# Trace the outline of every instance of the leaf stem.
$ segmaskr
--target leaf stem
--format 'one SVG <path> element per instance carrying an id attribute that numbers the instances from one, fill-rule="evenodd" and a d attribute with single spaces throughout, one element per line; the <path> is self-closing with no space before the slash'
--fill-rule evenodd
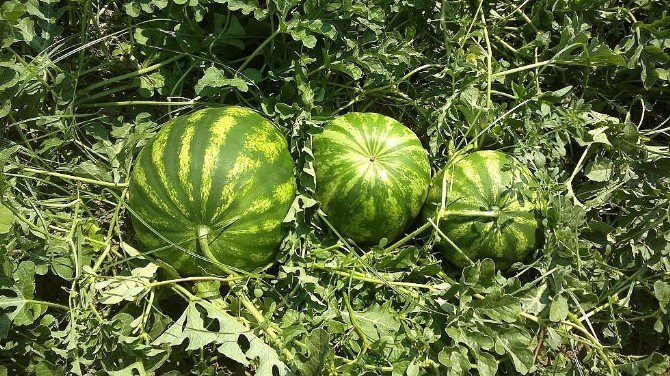
<path id="1" fill-rule="evenodd" d="M 280 33 L 280 29 L 278 27 L 274 32 L 259 45 L 245 60 L 240 66 L 237 70 L 239 72 L 243 71 L 246 66 L 250 63 L 252 59 L 256 57 L 268 43 L 269 43 Z"/>
<path id="2" fill-rule="evenodd" d="M 603 359 L 609 368 L 610 374 L 614 375 L 617 374 L 613 363 L 611 359 L 605 354 L 603 346 L 599 342 L 583 325 L 576 315 L 572 313 L 568 313 L 569 320 L 575 324 L 575 328 L 584 334 L 595 346 L 596 350 Z"/>
<path id="3" fill-rule="evenodd" d="M 391 88 L 399 84 L 408 79 L 415 74 L 419 72 L 428 68 L 441 67 L 440 65 L 434 64 L 425 64 L 418 67 L 409 72 L 396 81 L 390 83 L 379 87 L 369 89 L 363 88 L 364 92 L 367 94 Z"/>
<path id="4" fill-rule="evenodd" d="M 113 217 L 110 222 L 110 226 L 108 230 L 105 249 L 101 255 L 98 258 L 92 269 L 93 272 L 97 271 L 111 251 L 112 249 L 112 239 L 113 231 L 117 223 L 119 216 L 120 211 L 124 204 L 125 200 L 125 196 L 127 192 L 127 189 L 124 190 L 120 197 L 120 200 L 116 207 L 114 212 Z"/>
<path id="5" fill-rule="evenodd" d="M 179 102 L 165 101 L 116 101 L 112 102 L 90 103 L 84 103 L 77 107 L 84 108 L 112 107 L 119 106 L 147 105 L 162 105 L 166 106 L 179 105 L 187 106 L 190 105 L 194 105 L 200 103 L 195 100 L 183 101 Z"/>
<path id="6" fill-rule="evenodd" d="M 425 231 L 431 227 L 430 222 L 427 222 L 415 230 L 386 248 L 385 247 L 384 252 L 391 252 L 405 244 L 413 239 L 417 236 Z"/>
<path id="7" fill-rule="evenodd" d="M 55 172 L 37 169 L 25 167 L 21 170 L 34 173 L 47 175 L 62 178 L 68 180 L 72 180 L 97 185 L 113 188 L 124 188 L 128 186 L 128 183 L 116 183 L 104 181 L 71 175 Z"/>
<path id="8" fill-rule="evenodd" d="M 179 59 L 188 55 L 184 54 L 179 54 L 163 61 L 141 69 L 122 75 L 110 78 L 93 84 L 83 89 L 76 94 L 79 96 L 84 95 L 88 92 L 92 90 L 103 86 L 130 78 L 142 75 L 153 71 L 158 69 Z"/>
<path id="9" fill-rule="evenodd" d="M 483 31 L 484 37 L 486 44 L 486 53 L 487 69 L 487 97 L 486 106 L 489 107 L 492 105 L 491 100 L 492 74 L 492 49 L 485 17 L 483 12 L 480 13 L 481 20 L 483 24 Z"/>
<path id="10" fill-rule="evenodd" d="M 499 211 L 442 211 L 440 214 L 440 218 L 455 217 L 476 217 L 495 218 L 499 217 L 500 213 Z M 430 222 L 426 222 L 415 230 L 404 237 L 400 239 L 390 246 L 384 249 L 384 252 L 391 252 L 410 241 L 433 226 Z"/>
<path id="11" fill-rule="evenodd" d="M 573 190 L 572 183 L 574 179 L 581 169 L 585 161 L 585 159 L 590 150 L 590 149 L 593 144 L 589 143 L 582 154 L 580 158 L 571 175 L 566 182 L 567 191 L 567 195 L 573 199 L 574 204 L 580 206 L 584 206 L 578 199 L 575 194 Z"/>
<path id="12" fill-rule="evenodd" d="M 493 72 L 492 77 L 502 77 L 511 74 L 523 71 L 532 69 L 543 66 L 549 65 L 555 62 L 554 60 L 545 60 L 547 61 L 543 61 L 523 66 L 518 67 L 503 71 L 494 73 Z"/>
<path id="13" fill-rule="evenodd" d="M 435 290 L 435 287 L 430 285 L 417 283 L 407 282 L 388 280 L 382 280 L 377 278 L 371 277 L 365 274 L 357 272 L 351 271 L 350 272 L 344 271 L 322 264 L 317 263 L 309 264 L 312 268 L 328 271 L 334 274 L 339 275 L 344 277 L 348 277 L 365 282 L 368 282 L 376 284 L 398 286 L 431 290 Z"/>
<path id="14" fill-rule="evenodd" d="M 189 277 L 166 280 L 153 282 L 146 285 L 147 288 L 151 288 L 160 286 L 178 284 L 178 283 L 187 282 L 213 281 L 217 281 L 219 282 L 226 283 L 240 280 L 246 278 L 243 276 L 220 277 L 208 276 L 202 276 L 198 277 Z"/>
<path id="15" fill-rule="evenodd" d="M 44 229 L 39 227 L 17 210 L 10 206 L 4 206 L 9 209 L 19 221 L 27 225 L 31 229 L 46 237 L 46 238 L 50 238 L 55 239 L 61 241 L 65 241 L 69 240 L 65 237 L 62 237 L 54 235 Z"/>
<path id="16" fill-rule="evenodd" d="M 79 100 L 75 101 L 74 106 L 79 107 L 83 104 L 118 92 L 126 90 L 131 89 L 138 85 L 132 83 L 131 84 L 127 84 L 108 89 L 103 91 L 86 97 Z"/>
<path id="17" fill-rule="evenodd" d="M 345 291 L 342 295 L 346 307 L 349 314 L 349 318 L 354 330 L 360 338 L 362 343 L 360 350 L 358 354 L 355 359 L 351 360 L 351 364 L 355 364 L 365 353 L 369 347 L 369 343 L 367 337 L 360 327 L 354 311 L 351 305 L 349 297 L 347 292 Z"/>
<path id="18" fill-rule="evenodd" d="M 26 303 L 30 304 L 43 305 L 49 307 L 56 308 L 67 311 L 70 311 L 70 307 L 61 304 L 45 301 L 29 299 L 9 298 L 10 299 L 0 300 L 0 307 L 4 307 L 16 303 Z"/>
<path id="19" fill-rule="evenodd" d="M 496 210 L 484 211 L 468 210 L 470 211 L 453 211 L 443 210 L 440 214 L 440 218 L 442 219 L 450 217 L 471 217 L 478 218 L 476 217 L 493 218 L 498 218 L 500 215 L 500 211 Z"/>

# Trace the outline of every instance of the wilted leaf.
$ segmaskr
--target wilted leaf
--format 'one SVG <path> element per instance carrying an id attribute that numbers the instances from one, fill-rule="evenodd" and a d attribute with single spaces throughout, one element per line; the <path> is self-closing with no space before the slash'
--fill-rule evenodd
<path id="1" fill-rule="evenodd" d="M 133 301 L 137 299 L 147 292 L 147 286 L 154 277 L 158 269 L 158 265 L 150 263 L 143 267 L 136 268 L 131 271 L 130 276 L 120 276 L 95 283 L 96 289 L 100 292 L 101 296 L 100 302 L 104 304 L 116 304 L 124 300 Z"/>

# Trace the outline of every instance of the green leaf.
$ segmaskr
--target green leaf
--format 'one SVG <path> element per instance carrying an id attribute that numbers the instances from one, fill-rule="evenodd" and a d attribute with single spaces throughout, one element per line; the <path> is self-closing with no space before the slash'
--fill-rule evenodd
<path id="1" fill-rule="evenodd" d="M 265 343 L 245 326 L 228 313 L 212 304 L 198 301 L 191 301 L 187 308 L 177 321 L 153 341 L 153 345 L 169 344 L 174 346 L 182 344 L 184 341 L 188 341 L 187 350 L 198 350 L 209 344 L 218 344 L 218 352 L 246 366 L 256 363 L 256 374 L 260 376 L 272 376 L 275 367 L 281 376 L 291 374 L 287 367 L 280 359 L 276 351 Z M 207 318 L 218 321 L 219 331 L 210 331 L 201 313 L 206 313 Z M 240 345 L 240 337 L 245 337 L 249 344 L 249 348 L 245 352 Z"/>
<path id="2" fill-rule="evenodd" d="M 131 16 L 132 17 L 137 17 L 140 15 L 141 9 L 139 5 L 135 2 L 130 2 L 125 4 L 124 3 L 124 8 L 127 14 Z"/>
<path id="3" fill-rule="evenodd" d="M 0 20 L 0 48 L 5 48 L 11 46 L 15 42 L 15 38 L 14 29 L 7 21 Z M 0 102 L 0 117 L 4 116 L 10 111 L 6 108 L 9 101 L 10 103 L 9 99 L 4 101 Z"/>
<path id="4" fill-rule="evenodd" d="M 476 357 L 477 370 L 480 376 L 496 376 L 498 369 L 498 362 L 492 354 L 486 353 L 478 353 Z"/>
<path id="5" fill-rule="evenodd" d="M 139 27 L 135 29 L 133 36 L 134 40 L 138 43 L 144 45 L 146 45 L 149 40 L 149 38 L 148 34 L 145 34 L 146 30 Z"/>
<path id="6" fill-rule="evenodd" d="M 240 11 L 243 15 L 248 15 L 253 13 L 254 18 L 259 20 L 265 17 L 267 13 L 267 9 L 260 7 L 257 0 L 215 0 L 217 3 L 226 4 L 231 11 Z"/>
<path id="7" fill-rule="evenodd" d="M 549 317 L 551 321 L 556 322 L 562 321 L 566 319 L 569 311 L 568 301 L 566 297 L 562 295 L 558 295 L 552 302 L 551 304 Z"/>
<path id="8" fill-rule="evenodd" d="M 165 76 L 160 72 L 154 72 L 150 74 L 142 76 L 140 79 L 140 84 L 139 91 L 140 95 L 146 98 L 153 96 L 155 92 L 157 93 L 161 93 L 165 85 Z"/>
<path id="9" fill-rule="evenodd" d="M 551 93 L 552 96 L 558 98 L 564 97 L 566 94 L 572 90 L 573 86 L 569 85 L 571 86 L 567 86 L 561 89 L 556 90 Z"/>
<path id="10" fill-rule="evenodd" d="M 1 293 L 0 296 L 0 307 L 5 313 L 7 318 L 14 325 L 20 326 L 32 324 L 44 313 L 46 307 L 33 302 L 35 287 L 35 263 L 31 261 L 22 261 L 12 274 L 13 284 L 11 288 L 0 288 Z"/>
<path id="11" fill-rule="evenodd" d="M 448 336 L 452 338 L 457 343 L 461 343 L 472 349 L 489 351 L 494 346 L 495 342 L 488 334 L 471 327 L 449 327 L 444 329 Z"/>
<path id="12" fill-rule="evenodd" d="M 8 1 L 3 3 L 0 7 L 0 16 L 11 24 L 15 24 L 19 18 L 25 14 L 27 10 L 27 7 L 19 2 L 15 1 Z"/>
<path id="13" fill-rule="evenodd" d="M 144 367 L 141 361 L 138 361 L 131 364 L 122 369 L 114 371 L 110 371 L 109 374 L 111 376 L 134 376 L 136 373 L 141 374 L 146 372 Z"/>
<path id="14" fill-rule="evenodd" d="M 11 231 L 14 223 L 15 217 L 11 210 L 0 203 L 0 234 L 5 234 Z"/>
<path id="15" fill-rule="evenodd" d="M 469 304 L 473 309 L 477 310 L 477 312 L 487 316 L 492 319 L 497 321 L 514 322 L 518 320 L 521 309 L 521 305 L 518 298 L 507 295 L 501 295 L 501 292 L 497 291 L 496 292 L 486 295 L 484 299 L 478 300 L 474 300 Z"/>
<path id="16" fill-rule="evenodd" d="M 654 295 L 658 301 L 661 309 L 664 313 L 668 313 L 670 302 L 670 284 L 666 282 L 660 280 L 655 282 L 653 287 L 654 289 Z"/>
<path id="17" fill-rule="evenodd" d="M 599 127 L 601 128 L 594 129 L 589 131 L 588 133 L 592 136 L 593 140 L 592 142 L 594 143 L 598 143 L 605 144 L 611 146 L 611 142 L 610 142 L 606 133 L 608 129 L 608 127 Z"/>
<path id="18" fill-rule="evenodd" d="M 94 163 L 93 161 L 84 161 L 75 167 L 73 170 L 75 173 L 83 177 L 89 177 L 105 181 L 111 181 L 111 177 L 107 169 L 103 165 Z"/>
<path id="19" fill-rule="evenodd" d="M 521 331 L 517 330 L 511 330 L 504 333 L 496 339 L 496 351 L 500 353 L 505 352 L 511 359 L 517 372 L 524 375 L 528 373 L 533 365 L 534 359 L 534 355 L 530 348 L 530 340 L 527 336 L 523 335 Z"/>
<path id="20" fill-rule="evenodd" d="M 668 370 L 668 358 L 662 354 L 655 352 L 650 355 L 641 359 L 632 361 L 617 367 L 625 373 L 623 374 L 631 376 L 666 375 Z"/>
<path id="21" fill-rule="evenodd" d="M 443 348 L 438 355 L 439 362 L 446 367 L 447 375 L 454 376 L 466 375 L 470 374 L 470 361 L 467 354 L 467 350 L 464 348 Z"/>
<path id="22" fill-rule="evenodd" d="M 400 329 L 400 323 L 396 315 L 387 304 L 382 306 L 375 304 L 365 311 L 361 312 L 355 312 L 356 317 L 364 334 L 373 341 L 379 340 L 381 337 L 392 336 Z"/>
<path id="23" fill-rule="evenodd" d="M 612 175 L 613 171 L 613 167 L 611 163 L 605 160 L 601 160 L 592 162 L 587 165 L 585 171 L 587 177 L 592 181 L 598 182 L 602 182 L 609 181 Z"/>
<path id="24" fill-rule="evenodd" d="M 322 329 L 318 329 L 310 333 L 305 342 L 306 342 L 308 355 L 306 361 L 302 363 L 299 370 L 301 375 L 306 376 L 318 376 L 326 374 L 327 369 L 332 361 L 334 354 L 334 350 L 330 343 L 330 337 L 326 331 Z"/>
<path id="25" fill-rule="evenodd" d="M 195 92 L 200 95 L 213 95 L 217 93 L 219 88 L 233 88 L 246 93 L 249 89 L 247 84 L 243 79 L 238 77 L 232 78 L 226 78 L 223 70 L 213 67 L 209 67 L 205 72 L 204 76 L 199 80 L 195 86 Z"/>
<path id="26" fill-rule="evenodd" d="M 546 307 L 548 299 L 547 294 L 547 287 L 544 283 L 536 287 L 528 290 L 520 299 L 522 306 L 522 311 L 533 314 L 538 314 Z"/>
<path id="27" fill-rule="evenodd" d="M 352 79 L 357 80 L 361 78 L 363 73 L 360 67 L 353 63 L 349 62 L 338 62 L 330 65 L 331 69 L 344 73 L 351 77 Z"/>

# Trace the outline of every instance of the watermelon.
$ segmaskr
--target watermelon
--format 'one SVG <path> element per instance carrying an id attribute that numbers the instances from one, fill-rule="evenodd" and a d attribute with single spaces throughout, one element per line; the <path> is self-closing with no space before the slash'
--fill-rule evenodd
<path id="1" fill-rule="evenodd" d="M 541 214 L 545 204 L 538 190 L 538 185 L 528 169 L 513 157 L 499 151 L 478 151 L 457 159 L 434 177 L 422 215 L 425 220 L 431 219 L 439 223 L 438 241 L 437 246 L 442 252 L 446 259 L 459 266 L 467 266 L 472 261 L 485 258 L 492 258 L 500 269 L 505 269 L 515 262 L 523 260 L 529 252 L 541 246 L 542 240 L 542 223 Z"/>
<path id="2" fill-rule="evenodd" d="M 130 182 L 128 203 L 137 237 L 148 250 L 183 274 L 189 275 L 221 271 L 221 263 L 247 271 L 270 263 L 274 258 L 283 236 L 282 222 L 292 203 L 296 188 L 293 172 L 293 162 L 284 137 L 267 119 L 249 109 L 231 106 L 200 110 L 188 115 L 177 117 L 166 123 L 153 139 L 141 150 L 133 169 Z"/>
<path id="3" fill-rule="evenodd" d="M 417 216 L 424 202 L 430 182 L 430 168 L 427 154 L 416 135 L 396 120 L 376 113 L 354 113 L 338 117 L 326 124 L 322 133 L 315 136 L 313 140 L 314 167 L 316 178 L 315 196 L 335 229 L 343 235 L 361 244 L 374 244 L 384 238 L 391 240 L 401 234 L 406 226 Z"/>

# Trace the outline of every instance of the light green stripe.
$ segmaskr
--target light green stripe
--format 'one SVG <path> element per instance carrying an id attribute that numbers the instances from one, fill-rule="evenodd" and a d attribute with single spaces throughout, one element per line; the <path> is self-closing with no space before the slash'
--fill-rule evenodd
<path id="1" fill-rule="evenodd" d="M 488 189 L 486 189 L 485 184 L 482 180 L 479 169 L 480 167 L 469 160 L 463 159 L 456 164 L 453 176 L 454 186 L 458 185 L 468 191 L 474 189 L 482 198 L 487 197 Z M 460 185 L 462 181 L 468 183 L 472 186 Z"/>
<path id="2" fill-rule="evenodd" d="M 270 123 L 265 122 L 257 126 L 257 132 L 251 132 L 246 138 L 244 142 L 244 150 L 253 151 L 261 153 L 270 163 L 276 162 L 283 150 L 281 147 L 278 147 L 278 139 L 269 131 L 274 131 Z M 284 146 L 283 144 L 279 143 L 280 145 Z"/>
<path id="3" fill-rule="evenodd" d="M 288 181 L 275 187 L 273 191 L 273 198 L 276 202 L 280 203 L 284 203 L 290 201 L 292 201 L 295 194 L 295 183 L 291 177 Z"/>
<path id="4" fill-rule="evenodd" d="M 491 182 L 490 186 L 490 190 L 493 197 L 498 197 L 502 193 L 500 189 L 507 189 L 509 181 L 505 180 L 503 175 L 510 175 L 510 171 L 503 171 L 503 165 L 504 163 L 501 159 L 499 153 L 485 153 L 485 155 L 481 157 L 484 158 L 484 166 L 479 168 L 485 168 Z M 508 164 L 505 168 L 514 168 Z"/>
<path id="5" fill-rule="evenodd" d="M 336 146 L 350 151 L 362 155 L 368 154 L 368 152 L 364 146 L 353 139 L 351 134 L 334 130 L 327 129 L 315 139 L 315 150 L 322 148 L 332 148 Z"/>
<path id="6" fill-rule="evenodd" d="M 189 124 L 186 128 L 183 137 L 179 153 L 179 163 L 178 174 L 179 180 L 190 201 L 193 202 L 194 197 L 193 192 L 193 186 L 190 177 L 191 157 L 190 152 L 191 144 L 195 131 L 195 126 Z"/>

